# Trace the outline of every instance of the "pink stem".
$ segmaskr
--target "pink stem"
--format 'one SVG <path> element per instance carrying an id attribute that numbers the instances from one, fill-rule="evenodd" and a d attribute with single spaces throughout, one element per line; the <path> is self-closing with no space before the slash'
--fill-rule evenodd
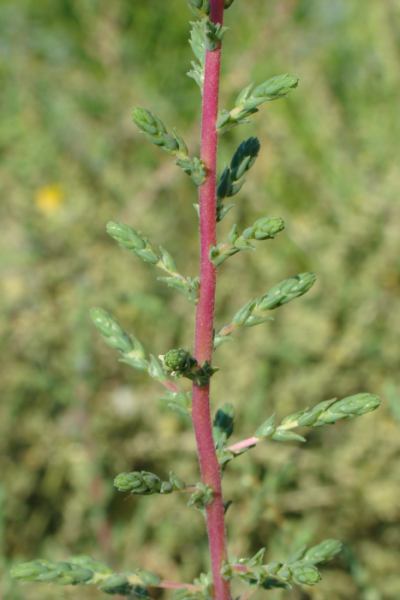
<path id="1" fill-rule="evenodd" d="M 218 141 L 216 125 L 218 113 L 219 84 L 221 57 L 221 47 L 206 52 L 202 112 L 201 157 L 207 169 L 207 177 L 199 192 L 200 222 L 200 293 L 196 313 L 195 340 L 195 357 L 200 364 L 212 359 L 213 344 L 214 312 L 216 285 L 216 271 L 209 258 L 210 247 L 216 244 L 216 187 L 217 145 Z M 206 508 L 207 526 L 215 600 L 230 600 L 230 585 L 221 576 L 222 563 L 227 559 L 223 500 L 222 496 L 221 473 L 216 453 L 212 430 L 212 422 L 210 408 L 210 385 L 200 387 L 194 384 L 193 391 L 192 414 L 202 481 L 214 490 L 213 500 Z M 224 0 L 211 0 L 210 20 L 223 24 Z"/>
<path id="2" fill-rule="evenodd" d="M 260 440 L 260 438 L 254 436 L 233 444 L 226 449 L 234 453 L 239 453 L 247 449 L 255 446 Z"/>

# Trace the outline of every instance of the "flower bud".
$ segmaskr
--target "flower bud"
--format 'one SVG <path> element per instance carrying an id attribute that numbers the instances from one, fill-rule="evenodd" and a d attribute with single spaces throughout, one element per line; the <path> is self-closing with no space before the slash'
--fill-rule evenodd
<path id="1" fill-rule="evenodd" d="M 180 348 L 178 349 L 171 349 L 162 357 L 163 363 L 167 372 L 171 374 L 182 375 L 186 374 L 192 370 L 197 364 L 197 362 L 187 350 Z"/>

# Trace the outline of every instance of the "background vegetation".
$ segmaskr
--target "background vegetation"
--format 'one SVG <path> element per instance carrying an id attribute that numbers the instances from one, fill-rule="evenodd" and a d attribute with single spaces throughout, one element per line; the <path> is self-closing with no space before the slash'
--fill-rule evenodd
<path id="1" fill-rule="evenodd" d="M 169 125 L 175 125 L 197 147 L 199 102 L 197 87 L 184 74 L 189 64 L 187 11 L 185 0 L 59 0 L 0 0 L 0 32 L 1 272 L 0 547 L 1 593 L 5 599 L 98 598 L 98 592 L 15 585 L 6 576 L 11 562 L 43 556 L 62 559 L 73 553 L 89 553 L 123 570 L 139 564 L 171 578 L 191 578 L 206 567 L 206 542 L 202 518 L 174 497 L 129 499 L 113 492 L 112 479 L 121 470 L 147 468 L 164 475 L 171 466 L 188 481 L 198 476 L 190 427 L 160 406 L 160 389 L 116 360 L 93 331 L 87 312 L 92 304 L 107 307 L 155 353 L 190 343 L 194 319 L 190 305 L 155 281 L 152 270 L 121 251 L 107 238 L 103 228 L 108 219 L 122 220 L 149 233 L 178 257 L 183 271 L 190 275 L 197 270 L 197 240 L 192 183 L 166 157 L 147 144 L 131 123 L 130 112 L 135 104 L 155 109 Z M 400 63 L 400 7 L 396 0 L 270 0 L 236 1 L 229 14 L 224 60 L 223 104 L 228 106 L 235 93 L 249 81 L 288 71 L 301 76 L 301 87 L 287 100 L 271 105 L 252 124 L 223 137 L 220 155 L 228 159 L 241 138 L 258 133 L 263 152 L 223 230 L 236 218 L 241 226 L 264 214 L 284 217 L 288 231 L 272 244 L 231 260 L 221 271 L 218 316 L 219 324 L 252 295 L 258 295 L 279 280 L 303 270 L 315 270 L 320 281 L 307 297 L 279 310 L 273 323 L 246 332 L 218 351 L 216 361 L 223 371 L 215 379 L 215 399 L 234 402 L 239 416 L 238 435 L 247 435 L 274 410 L 279 416 L 327 398 L 367 390 L 381 395 L 385 404 L 377 413 L 312 434 L 306 446 L 267 443 L 234 463 L 225 479 L 227 495 L 235 501 L 228 514 L 231 553 L 244 555 L 267 545 L 269 558 L 284 556 L 294 545 L 327 537 L 347 540 L 346 552 L 325 571 L 324 581 L 317 589 L 285 595 L 293 600 L 398 600 L 400 596 L 400 470 L 399 340 L 400 336 L 400 176 L 398 166 Z"/>

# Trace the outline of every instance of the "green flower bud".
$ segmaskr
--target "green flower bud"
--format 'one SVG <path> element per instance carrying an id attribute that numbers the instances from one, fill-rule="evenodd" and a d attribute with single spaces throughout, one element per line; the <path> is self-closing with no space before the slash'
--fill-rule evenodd
<path id="1" fill-rule="evenodd" d="M 309 549 L 304 555 L 303 560 L 310 563 L 315 564 L 328 561 L 332 559 L 336 555 L 342 551 L 343 545 L 339 540 L 332 539 L 328 539 L 315 546 Z"/>
<path id="2" fill-rule="evenodd" d="M 162 359 L 167 372 L 179 376 L 184 375 L 190 372 L 197 364 L 197 362 L 191 354 L 184 349 L 180 348 L 170 350 L 164 355 Z"/>

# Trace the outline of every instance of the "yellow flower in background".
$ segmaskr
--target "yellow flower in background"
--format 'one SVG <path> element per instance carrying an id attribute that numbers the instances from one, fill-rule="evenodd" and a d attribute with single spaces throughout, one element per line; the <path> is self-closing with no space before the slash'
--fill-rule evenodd
<path id="1" fill-rule="evenodd" d="M 64 195 L 61 186 L 57 184 L 52 184 L 41 187 L 37 191 L 35 197 L 35 203 L 39 211 L 46 215 L 50 215 L 56 212 L 60 207 L 64 201 Z"/>

